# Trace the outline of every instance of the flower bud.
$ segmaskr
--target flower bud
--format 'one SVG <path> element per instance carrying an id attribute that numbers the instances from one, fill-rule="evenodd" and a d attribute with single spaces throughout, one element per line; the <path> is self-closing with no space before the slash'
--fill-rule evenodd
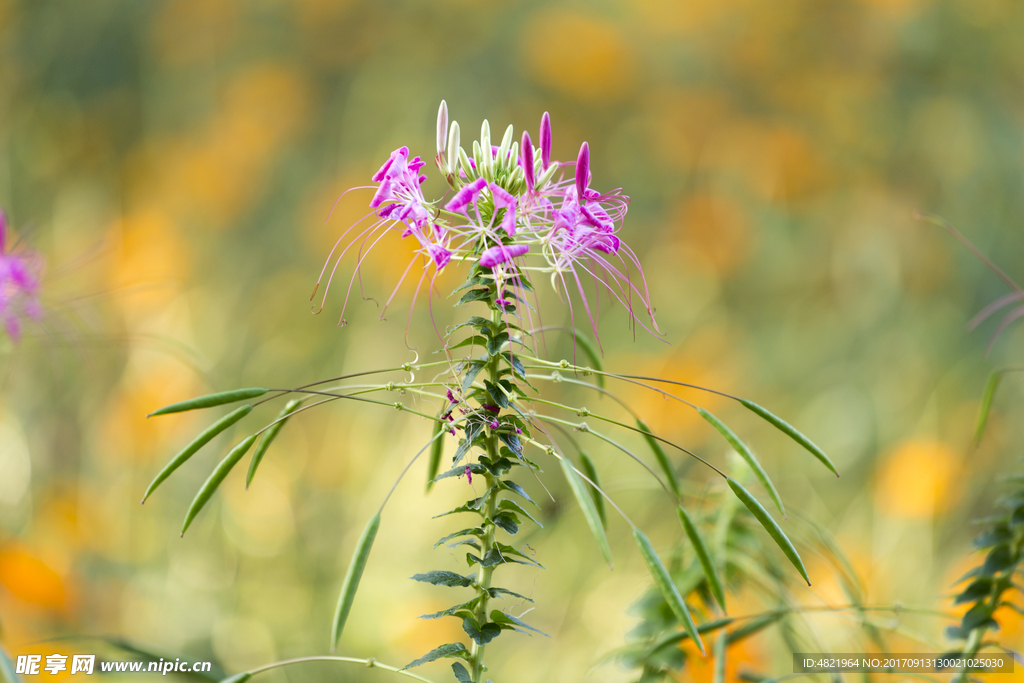
<path id="1" fill-rule="evenodd" d="M 455 180 L 457 183 L 460 143 L 460 131 L 458 121 L 452 121 L 447 146 L 447 159 L 449 172 L 456 176 Z"/>
<path id="2" fill-rule="evenodd" d="M 549 113 L 545 112 L 542 117 L 540 132 L 540 140 L 542 169 L 547 170 L 550 164 L 551 146 L 551 127 Z"/>
<path id="3" fill-rule="evenodd" d="M 442 99 L 438 113 L 436 140 L 438 157 L 445 152 L 446 136 L 448 128 L 448 111 L 446 102 Z"/>
<path id="4" fill-rule="evenodd" d="M 527 186 L 529 191 L 533 191 L 535 186 L 534 149 L 528 132 L 524 131 L 521 146 L 521 167 L 525 175 Z"/>
<path id="5" fill-rule="evenodd" d="M 481 155 L 477 161 L 481 175 L 485 175 L 489 179 L 493 179 L 493 155 L 489 122 L 485 119 L 482 124 L 479 143 L 481 150 Z"/>
<path id="6" fill-rule="evenodd" d="M 581 147 L 577 161 L 575 172 L 575 181 L 578 201 L 581 205 L 586 201 L 585 192 L 589 184 L 590 166 L 590 156 L 588 143 L 584 142 Z"/>
<path id="7" fill-rule="evenodd" d="M 513 126 L 509 125 L 506 130 L 497 154 L 497 161 L 498 167 L 504 170 L 510 166 L 508 158 L 511 146 L 513 142 L 514 132 Z"/>

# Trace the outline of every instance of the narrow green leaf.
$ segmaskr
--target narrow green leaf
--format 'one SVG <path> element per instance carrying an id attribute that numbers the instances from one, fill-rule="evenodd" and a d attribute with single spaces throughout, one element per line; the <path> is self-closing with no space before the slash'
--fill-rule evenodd
<path id="1" fill-rule="evenodd" d="M 550 638 L 549 635 L 527 624 L 518 618 L 499 610 L 492 610 L 491 614 L 491 618 L 494 623 L 512 625 L 517 626 Z"/>
<path id="2" fill-rule="evenodd" d="M 473 584 L 474 580 L 473 576 L 463 576 L 454 572 L 443 570 L 438 570 L 412 576 L 411 580 L 437 585 L 451 587 L 467 587 Z"/>
<path id="3" fill-rule="evenodd" d="M 302 401 L 297 399 L 289 401 L 278 415 L 274 424 L 265 432 L 252 457 L 248 471 L 246 481 L 246 488 L 248 489 L 259 465 L 274 439 L 275 439 L 287 420 L 285 418 L 298 409 Z"/>
<path id="4" fill-rule="evenodd" d="M 781 514 L 786 517 L 784 506 L 776 489 L 764 469 L 751 451 L 736 435 L 732 430 L 714 415 L 705 409 L 698 407 L 697 410 L 703 418 L 711 424 L 726 440 L 732 447 L 749 465 L 757 478 L 767 491 Z"/>
<path id="5" fill-rule="evenodd" d="M 1004 373 L 1001 371 L 995 371 L 988 378 L 984 391 L 976 423 L 975 434 L 975 443 L 979 444 L 984 433 L 993 401 L 998 387 Z"/>
<path id="6" fill-rule="evenodd" d="M 453 662 L 452 667 L 456 680 L 460 683 L 474 683 L 469 673 L 463 664 L 459 662 Z"/>
<path id="7" fill-rule="evenodd" d="M 657 440 L 653 438 L 651 430 L 638 418 L 636 422 L 649 446 L 654 453 L 659 465 L 666 477 L 670 487 L 676 497 L 680 498 L 680 492 L 678 480 L 674 469 L 668 457 Z"/>
<path id="8" fill-rule="evenodd" d="M 777 612 L 753 620 L 727 634 L 727 640 L 728 644 L 734 644 L 757 633 L 778 621 L 782 618 L 783 613 Z"/>
<path id="9" fill-rule="evenodd" d="M 4 683 L 19 683 L 21 680 L 16 673 L 16 668 L 8 655 L 4 649 L 0 647 L 0 680 Z"/>
<path id="10" fill-rule="evenodd" d="M 379 513 L 370 519 L 358 542 L 345 577 L 333 621 L 331 644 L 332 652 L 336 648 L 350 611 L 380 523 L 380 517 Z"/>
<path id="11" fill-rule="evenodd" d="M 167 477 L 212 439 L 247 415 L 253 409 L 253 405 L 245 405 L 230 413 L 216 422 L 200 434 L 171 460 L 156 476 L 147 489 L 142 499 L 143 503 Z"/>
<path id="12" fill-rule="evenodd" d="M 432 434 L 433 442 L 431 446 L 430 456 L 428 464 L 426 488 L 428 492 L 433 488 L 435 477 L 438 475 L 441 459 L 443 452 L 445 439 L 439 435 L 445 427 L 444 423 L 439 420 L 434 423 Z"/>
<path id="13" fill-rule="evenodd" d="M 498 505 L 498 510 L 511 510 L 526 517 L 527 518 L 539 527 L 543 528 L 543 525 L 521 506 L 511 499 L 502 499 Z"/>
<path id="14" fill-rule="evenodd" d="M 462 340 L 448 347 L 451 351 L 452 350 L 471 345 L 486 348 L 489 339 L 479 335 L 473 335 Z"/>
<path id="15" fill-rule="evenodd" d="M 246 388 L 207 395 L 165 406 L 147 415 L 149 417 L 212 407 L 258 397 L 268 392 L 267 388 Z"/>
<path id="16" fill-rule="evenodd" d="M 777 523 L 765 509 L 758 500 L 751 495 L 746 489 L 731 477 L 727 477 L 728 484 L 738 498 L 748 509 L 765 529 L 799 572 L 806 582 L 811 585 L 804 565 L 794 546 Z"/>
<path id="17" fill-rule="evenodd" d="M 248 437 L 234 446 L 214 470 L 200 489 L 190 506 L 185 518 L 181 534 L 183 535 L 195 517 L 204 506 L 228 474 L 258 438 L 255 434 Z"/>
<path id="18" fill-rule="evenodd" d="M 804 435 L 789 424 L 763 407 L 746 399 L 738 399 L 746 407 L 786 434 L 813 455 L 838 477 L 838 471 L 830 459 L 820 448 Z"/>
<path id="19" fill-rule="evenodd" d="M 576 345 L 581 349 L 588 358 L 593 369 L 603 373 L 603 366 L 600 356 L 588 337 L 573 329 L 574 338 Z M 598 387 L 604 388 L 605 384 L 605 379 L 603 374 L 595 374 Z"/>
<path id="20" fill-rule="evenodd" d="M 464 644 L 460 643 L 448 643 L 432 650 L 422 657 L 404 666 L 403 670 L 411 668 L 443 658 L 448 657 L 457 657 L 466 660 L 470 654 Z"/>
<path id="21" fill-rule="evenodd" d="M 706 654 L 703 642 L 700 637 L 696 626 L 684 601 L 667 570 L 647 537 L 639 528 L 635 528 L 633 534 L 642 555 L 656 584 L 678 621 L 682 624 L 690 638 L 698 645 L 702 655 Z"/>
<path id="22" fill-rule="evenodd" d="M 594 537 L 607 564 L 611 567 L 613 563 L 610 548 L 601 519 L 586 486 L 566 458 L 559 459 L 562 470 L 579 505 Z"/>
<path id="23" fill-rule="evenodd" d="M 584 474 L 593 484 L 588 484 L 587 487 L 593 501 L 602 525 L 607 530 L 607 522 L 603 496 L 600 493 L 595 486 L 600 486 L 597 471 L 592 461 L 586 453 L 581 452 L 579 453 Z"/>
<path id="24" fill-rule="evenodd" d="M 677 508 L 677 513 L 685 532 L 694 548 L 708 582 L 710 590 L 723 611 L 727 612 L 725 596 L 720 578 L 708 551 L 707 547 L 692 520 L 684 508 L 680 504 Z"/>
<path id="25" fill-rule="evenodd" d="M 713 647 L 713 655 L 714 659 L 713 666 L 713 683 L 724 683 L 725 679 L 726 655 L 726 650 L 727 640 L 725 631 L 721 631 L 716 637 Z"/>

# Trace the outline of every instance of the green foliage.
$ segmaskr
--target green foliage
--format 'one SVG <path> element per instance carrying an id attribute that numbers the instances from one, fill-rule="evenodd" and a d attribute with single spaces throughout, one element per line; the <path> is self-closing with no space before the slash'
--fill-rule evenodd
<path id="1" fill-rule="evenodd" d="M 205 482 L 195 497 L 186 515 L 181 532 L 183 535 L 199 512 L 205 505 L 227 475 L 241 459 L 257 439 L 255 434 L 248 437 L 234 447 L 218 465 Z"/>
<path id="2" fill-rule="evenodd" d="M 730 476 L 727 480 L 729 486 L 740 500 L 750 511 L 757 520 L 765 529 L 808 584 L 811 585 L 808 575 L 801 559 L 795 547 L 778 524 L 758 501 L 740 484 Z"/>
<path id="3" fill-rule="evenodd" d="M 271 445 L 284 425 L 287 421 L 289 416 L 301 406 L 302 400 L 290 400 L 281 411 L 272 425 L 267 429 L 253 454 L 247 474 L 246 481 L 246 488 L 249 487 L 262 460 Z"/>

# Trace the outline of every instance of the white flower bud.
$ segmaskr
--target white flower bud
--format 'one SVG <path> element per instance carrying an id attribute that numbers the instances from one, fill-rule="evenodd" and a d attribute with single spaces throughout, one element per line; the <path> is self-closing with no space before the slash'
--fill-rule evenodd
<path id="1" fill-rule="evenodd" d="M 446 102 L 442 99 L 438 112 L 436 140 L 437 148 L 437 154 L 441 156 L 445 151 L 446 135 L 448 127 L 448 111 Z"/>
<path id="2" fill-rule="evenodd" d="M 460 131 L 458 121 L 452 121 L 448 139 L 447 150 L 447 161 L 450 172 L 458 176 L 458 168 L 460 144 Z"/>

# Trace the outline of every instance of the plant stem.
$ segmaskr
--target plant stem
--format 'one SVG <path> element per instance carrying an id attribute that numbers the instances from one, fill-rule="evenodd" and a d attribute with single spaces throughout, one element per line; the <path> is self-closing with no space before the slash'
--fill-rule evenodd
<path id="1" fill-rule="evenodd" d="M 481 559 L 485 561 L 489 552 L 494 548 L 495 526 L 491 521 L 496 513 L 497 505 L 497 492 L 493 490 L 496 478 L 488 473 L 485 477 L 485 484 L 489 492 L 484 508 L 485 530 L 481 546 Z M 486 566 L 482 562 L 478 571 L 477 579 L 479 599 L 475 612 L 477 622 L 481 626 L 487 622 L 489 593 L 494 565 Z M 471 677 L 475 683 L 481 683 L 483 678 L 485 646 L 473 641 L 470 660 L 472 666 Z M 499 379 L 499 365 L 500 355 L 494 355 L 488 362 L 489 381 L 497 387 Z M 487 436 L 487 452 L 492 461 L 498 461 L 498 442 L 497 437 L 493 432 Z M 493 305 L 491 312 L 491 328 L 493 334 L 498 334 L 502 327 L 500 307 Z"/>

